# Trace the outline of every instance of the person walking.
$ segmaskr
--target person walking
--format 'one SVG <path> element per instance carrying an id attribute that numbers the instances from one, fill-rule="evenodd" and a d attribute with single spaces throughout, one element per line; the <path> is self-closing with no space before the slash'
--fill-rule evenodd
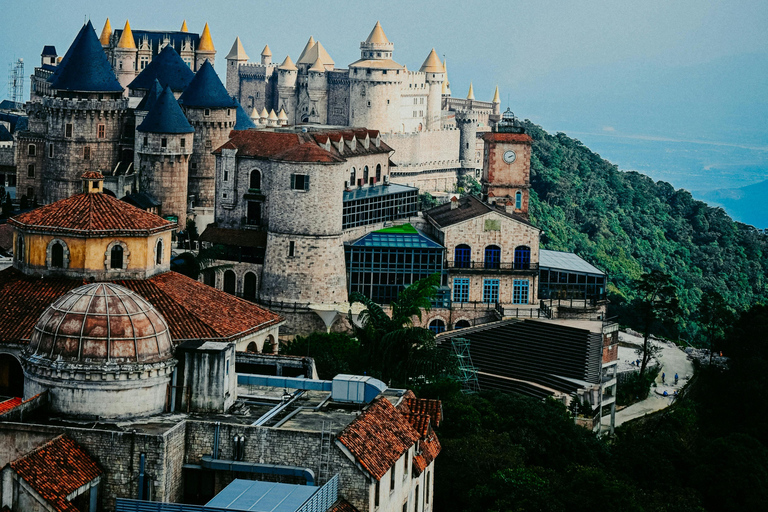
<path id="1" fill-rule="evenodd" d="M 661 376 L 662 383 L 665 383 L 665 373 L 663 372 Z"/>
<path id="2" fill-rule="evenodd" d="M 676 372 L 674 377 L 675 383 L 676 386 L 678 383 L 678 375 Z"/>

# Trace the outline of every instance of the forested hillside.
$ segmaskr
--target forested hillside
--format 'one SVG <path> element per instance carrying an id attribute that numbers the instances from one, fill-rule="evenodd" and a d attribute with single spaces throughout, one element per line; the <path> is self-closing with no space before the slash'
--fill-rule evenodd
<path id="1" fill-rule="evenodd" d="M 768 301 L 768 238 L 750 226 L 735 222 L 720 208 L 712 208 L 694 199 L 688 191 L 674 189 L 671 185 L 635 172 L 623 172 L 576 140 L 561 133 L 551 135 L 526 120 L 527 131 L 534 140 L 531 162 L 532 189 L 530 211 L 533 222 L 544 230 L 543 247 L 555 250 L 573 251 L 610 274 L 609 296 L 611 303 L 610 313 L 619 315 L 619 320 L 630 325 L 634 323 L 632 301 L 635 297 L 632 284 L 643 272 L 658 269 L 672 276 L 678 286 L 682 315 L 677 325 L 680 336 L 695 342 L 699 331 L 694 315 L 703 292 L 709 290 L 718 291 L 736 311 L 748 309 L 752 304 Z"/>

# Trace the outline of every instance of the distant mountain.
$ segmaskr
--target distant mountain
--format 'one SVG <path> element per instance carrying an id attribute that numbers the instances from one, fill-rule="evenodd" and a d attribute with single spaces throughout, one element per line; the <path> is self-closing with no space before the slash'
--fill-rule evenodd
<path id="1" fill-rule="evenodd" d="M 712 205 L 722 206 L 735 220 L 763 229 L 768 228 L 768 205 L 766 201 L 768 197 L 768 179 L 755 184 L 738 188 L 693 192 L 694 196 Z"/>

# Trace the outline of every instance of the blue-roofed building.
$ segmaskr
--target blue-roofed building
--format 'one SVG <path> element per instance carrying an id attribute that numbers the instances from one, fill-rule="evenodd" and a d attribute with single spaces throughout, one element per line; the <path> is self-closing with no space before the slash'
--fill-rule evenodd
<path id="1" fill-rule="evenodd" d="M 142 99 L 136 107 L 135 110 L 141 112 L 147 112 L 152 109 L 152 107 L 161 94 L 163 90 L 162 86 L 158 80 L 155 80 L 153 84 L 149 90 L 145 93 Z M 137 118 L 137 125 L 140 124 L 141 120 Z"/>
<path id="2" fill-rule="evenodd" d="M 139 74 L 128 86 L 132 96 L 141 96 L 151 87 L 155 80 L 159 81 L 162 87 L 169 86 L 174 93 L 180 94 L 190 83 L 196 74 L 191 70 L 188 64 L 183 61 L 172 45 L 167 45 Z"/>
<path id="3" fill-rule="evenodd" d="M 348 289 L 349 293 L 357 292 L 380 304 L 387 304 L 393 301 L 404 288 L 417 281 L 436 273 L 442 276 L 445 248 L 417 230 L 410 223 L 371 232 L 354 241 L 345 244 L 345 255 L 347 270 Z"/>
<path id="4" fill-rule="evenodd" d="M 194 130 L 189 123 L 172 92 L 170 86 L 166 86 L 163 91 L 154 103 L 141 124 L 135 129 L 139 132 L 150 133 L 177 134 L 194 133 Z"/>
<path id="5" fill-rule="evenodd" d="M 256 128 L 256 125 L 244 109 L 240 103 L 234 100 L 237 105 L 235 130 L 245 130 L 249 129 Z"/>
<path id="6" fill-rule="evenodd" d="M 189 85 L 184 91 L 180 98 L 180 102 L 184 107 L 203 108 L 234 108 L 236 104 L 235 100 L 230 96 L 221 81 L 210 62 L 206 61 L 195 75 Z"/>

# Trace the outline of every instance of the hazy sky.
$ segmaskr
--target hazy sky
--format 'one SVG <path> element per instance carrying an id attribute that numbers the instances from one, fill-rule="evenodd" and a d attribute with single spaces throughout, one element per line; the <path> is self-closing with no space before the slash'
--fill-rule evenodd
<path id="1" fill-rule="evenodd" d="M 282 0 L 267 1 L 165 2 L 141 0 L 59 1 L 3 0 L 0 27 L 0 69 L 5 74 L 9 63 L 22 56 L 29 76 L 44 44 L 53 44 L 62 56 L 86 18 L 90 18 L 99 33 L 107 16 L 115 28 L 122 28 L 127 17 L 136 29 L 177 30 L 185 18 L 191 31 L 200 32 L 207 20 L 218 54 L 216 69 L 223 74 L 224 57 L 238 35 L 251 59 L 256 60 L 265 44 L 269 44 L 276 61 L 290 54 L 295 61 L 310 35 L 321 41 L 340 68 L 359 58 L 359 46 L 378 19 L 395 47 L 394 60 L 417 70 L 433 46 L 447 61 L 453 96 L 465 96 L 471 80 L 478 99 L 490 100 L 496 83 L 500 88 L 503 108 L 508 104 L 521 118 L 529 118 L 550 131 L 564 131 L 590 143 L 604 137 L 642 137 L 733 144 L 768 149 L 768 0 L 564 1 L 405 1 L 369 2 Z M 0 98 L 6 97 L 6 79 L 0 80 Z"/>

